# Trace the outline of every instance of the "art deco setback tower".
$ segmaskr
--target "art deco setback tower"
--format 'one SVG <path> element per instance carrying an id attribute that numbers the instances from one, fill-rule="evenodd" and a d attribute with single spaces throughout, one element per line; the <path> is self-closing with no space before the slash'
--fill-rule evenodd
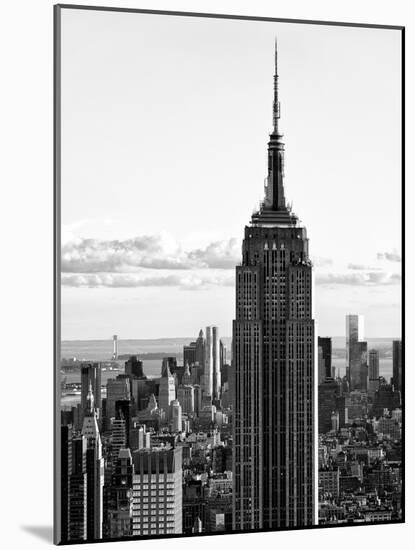
<path id="1" fill-rule="evenodd" d="M 242 249 L 242 264 L 236 268 L 236 319 L 233 325 L 234 414 L 233 495 L 233 530 L 280 528 L 315 524 L 315 403 L 314 370 L 315 338 L 312 314 L 312 268 L 309 258 L 306 230 L 286 204 L 284 194 L 284 146 L 278 126 L 280 115 L 278 95 L 277 50 L 275 46 L 275 59 L 273 128 L 268 145 L 268 175 L 265 188 L 265 197 L 258 212 L 254 213 L 250 225 L 246 227 Z"/>

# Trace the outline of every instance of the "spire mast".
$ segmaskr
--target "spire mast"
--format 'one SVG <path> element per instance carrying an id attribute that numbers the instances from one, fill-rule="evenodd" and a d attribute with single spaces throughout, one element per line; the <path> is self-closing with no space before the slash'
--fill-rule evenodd
<path id="1" fill-rule="evenodd" d="M 280 117 L 280 104 L 278 98 L 278 61 L 277 42 L 277 38 L 275 38 L 275 62 L 274 85 L 274 90 L 273 113 L 273 133 L 278 135 L 278 121 Z"/>
<path id="2" fill-rule="evenodd" d="M 285 201 L 284 184 L 284 168 L 285 148 L 283 140 L 283 135 L 279 129 L 280 109 L 278 79 L 279 81 L 278 68 L 278 55 L 277 40 L 275 37 L 274 52 L 274 61 L 275 65 L 274 78 L 273 119 L 273 129 L 269 136 L 268 149 L 268 172 L 265 185 L 265 196 L 263 201 L 261 202 L 259 211 L 253 214 L 252 219 L 252 223 L 256 225 L 266 224 L 280 226 L 296 226 L 298 219 L 287 206 Z"/>

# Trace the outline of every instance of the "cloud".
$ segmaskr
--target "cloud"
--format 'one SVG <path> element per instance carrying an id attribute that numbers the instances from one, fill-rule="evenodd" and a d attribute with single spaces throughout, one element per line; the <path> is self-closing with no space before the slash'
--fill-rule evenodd
<path id="1" fill-rule="evenodd" d="M 377 259 L 380 260 L 384 260 L 394 262 L 401 262 L 401 255 L 395 251 L 391 252 L 383 252 L 377 253 Z"/>
<path id="2" fill-rule="evenodd" d="M 397 273 L 392 274 L 380 271 L 367 271 L 369 272 L 353 273 L 339 273 L 335 274 L 331 273 L 327 274 L 317 274 L 316 279 L 316 283 L 320 285 L 324 285 L 328 286 L 335 285 L 366 286 L 380 286 L 398 284 L 401 282 L 401 275 Z"/>
<path id="3" fill-rule="evenodd" d="M 189 253 L 189 257 L 192 262 L 196 262 L 201 267 L 206 267 L 220 269 L 234 269 L 236 265 L 240 260 L 241 252 L 241 247 L 236 238 L 232 238 L 225 241 L 214 241 L 204 248 L 194 250 Z"/>
<path id="4" fill-rule="evenodd" d="M 211 288 L 215 286 L 234 286 L 235 282 L 234 268 L 239 263 L 241 254 L 240 243 L 237 239 L 213 240 L 202 246 L 185 248 L 168 234 L 144 235 L 122 240 L 111 240 L 84 238 L 70 241 L 62 245 L 62 285 L 67 287 L 108 288 L 172 287 L 188 290 L 198 290 Z M 378 286 L 400 284 L 401 275 L 361 264 L 348 263 L 347 269 L 352 271 L 336 273 L 317 272 L 316 283 L 320 285 Z M 314 266 L 323 267 L 333 265 L 332 259 L 325 257 L 313 257 Z M 397 261 L 398 254 L 394 253 L 379 253 L 377 258 Z"/>
<path id="5" fill-rule="evenodd" d="M 228 273 L 217 274 L 213 273 L 205 275 L 191 274 L 179 275 L 175 274 L 160 276 L 151 276 L 143 277 L 138 275 L 124 274 L 115 274 L 103 273 L 101 274 L 74 274 L 69 275 L 63 274 L 61 281 L 63 286 L 81 288 L 79 287 L 96 288 L 104 287 L 111 288 L 129 288 L 152 287 L 177 287 L 184 290 L 201 290 L 210 288 L 213 286 L 234 286 L 234 274 Z"/>
<path id="6" fill-rule="evenodd" d="M 381 269 L 381 268 L 369 266 L 361 264 L 357 264 L 349 263 L 347 266 L 348 269 L 353 270 L 362 270 L 377 271 Z"/>
<path id="7" fill-rule="evenodd" d="M 122 240 L 110 240 L 84 239 L 68 242 L 62 246 L 61 268 L 63 273 L 117 273 L 134 272 L 139 268 L 163 270 L 183 270 L 213 268 L 218 269 L 233 269 L 240 259 L 240 247 L 236 239 L 213 242 L 204 247 L 186 251 L 171 238 L 165 235 L 145 235 L 130 239 Z"/>
<path id="8" fill-rule="evenodd" d="M 323 267 L 334 264 L 333 263 L 333 261 L 331 258 L 315 256 L 312 256 L 312 262 L 314 266 L 319 267 Z"/>

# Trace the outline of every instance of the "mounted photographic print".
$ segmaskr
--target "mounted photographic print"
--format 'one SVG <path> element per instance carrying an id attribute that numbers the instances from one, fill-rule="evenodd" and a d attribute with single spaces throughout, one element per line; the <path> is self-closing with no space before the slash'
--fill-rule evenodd
<path id="1" fill-rule="evenodd" d="M 59 5 L 55 9 L 55 543 L 63 544 L 404 522 L 404 374 L 402 277 L 403 199 L 403 71 L 404 31 L 402 27 Z"/>

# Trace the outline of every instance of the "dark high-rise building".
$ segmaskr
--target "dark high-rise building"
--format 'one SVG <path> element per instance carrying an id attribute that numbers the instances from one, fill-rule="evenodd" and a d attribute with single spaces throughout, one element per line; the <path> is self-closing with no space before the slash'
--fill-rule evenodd
<path id="1" fill-rule="evenodd" d="M 125 363 L 125 374 L 129 376 L 131 378 L 144 378 L 143 363 L 141 360 L 139 360 L 137 356 L 131 356 Z"/>
<path id="2" fill-rule="evenodd" d="M 85 438 L 87 443 L 86 452 L 87 495 L 86 518 L 86 532 L 88 540 L 92 540 L 101 539 L 103 535 L 103 497 L 104 475 L 104 459 L 102 455 L 102 445 L 97 420 L 96 410 L 94 404 L 94 398 L 91 384 L 90 383 L 87 399 L 87 407 L 85 411 L 82 430 L 82 434 Z"/>
<path id="3" fill-rule="evenodd" d="M 115 417 L 116 409 L 116 402 L 123 400 L 129 400 L 131 395 L 130 382 L 129 378 L 124 376 L 123 377 L 117 376 L 117 379 L 109 379 L 107 382 L 106 412 L 107 417 L 111 418 Z"/>
<path id="4" fill-rule="evenodd" d="M 204 384 L 205 358 L 205 341 L 203 331 L 200 330 L 198 338 L 193 342 L 183 348 L 183 363 L 184 367 L 188 364 L 191 369 L 192 379 L 192 383 L 197 384 Z M 180 383 L 188 383 L 181 380 Z"/>
<path id="5" fill-rule="evenodd" d="M 277 62 L 277 52 L 275 49 L 273 128 L 268 145 L 268 174 L 264 199 L 258 212 L 254 213 L 250 225 L 246 227 L 242 249 L 242 264 L 236 268 L 236 319 L 233 325 L 233 351 L 232 356 L 234 376 L 233 419 L 233 530 L 303 526 L 316 524 L 316 476 L 315 471 L 316 425 L 315 410 L 316 398 L 314 370 L 315 334 L 312 313 L 312 266 L 309 258 L 307 232 L 287 205 L 284 196 L 284 146 L 278 126 L 279 114 Z"/>
<path id="6" fill-rule="evenodd" d="M 61 428 L 61 500 L 61 542 L 68 542 L 69 502 L 69 477 L 72 459 L 71 454 L 71 431 L 72 433 L 71 427 L 67 425 L 63 425 Z"/>
<path id="7" fill-rule="evenodd" d="M 204 336 L 202 328 L 199 332 L 199 333 L 198 337 L 196 341 L 196 353 L 195 357 L 196 361 L 200 366 L 204 366 L 205 356 L 205 341 Z"/>
<path id="8" fill-rule="evenodd" d="M 183 347 L 183 363 L 184 365 L 188 364 L 189 366 L 194 364 L 195 362 L 196 364 L 196 342 L 192 342 L 188 345 Z"/>
<path id="9" fill-rule="evenodd" d="M 393 343 L 393 384 L 396 391 L 402 391 L 402 340 L 394 340 Z"/>
<path id="10" fill-rule="evenodd" d="M 357 390 L 367 390 L 368 377 L 367 356 L 367 342 L 363 341 L 364 319 L 362 315 L 351 314 L 346 316 L 346 362 L 348 375 L 350 386 L 350 391 Z"/>
<path id="11" fill-rule="evenodd" d="M 133 492 L 132 493 L 133 469 L 132 458 L 130 449 L 120 449 L 119 455 L 116 461 L 113 475 L 112 476 L 108 509 L 109 537 L 114 538 L 128 536 L 132 535 Z"/>
<path id="12" fill-rule="evenodd" d="M 183 486 L 183 501 L 182 510 L 183 532 L 187 534 L 193 532 L 194 526 L 197 519 L 204 517 L 206 500 L 204 493 L 204 488 L 201 480 L 192 479 Z M 197 532 L 202 532 L 202 528 L 201 530 Z"/>
<path id="13" fill-rule="evenodd" d="M 232 446 L 225 446 L 221 445 L 213 449 L 213 453 L 212 468 L 215 473 L 223 473 L 226 471 L 232 471 Z"/>
<path id="14" fill-rule="evenodd" d="M 368 392 L 371 397 L 373 397 L 375 392 L 379 387 L 379 354 L 378 350 L 373 349 L 369 351 L 368 358 Z"/>
<path id="15" fill-rule="evenodd" d="M 375 392 L 372 412 L 375 417 L 379 417 L 383 415 L 386 408 L 390 411 L 401 407 L 401 393 L 395 389 L 393 385 L 381 383 L 377 391 Z"/>
<path id="16" fill-rule="evenodd" d="M 321 348 L 322 352 L 322 358 L 324 369 L 325 378 L 331 378 L 332 376 L 331 368 L 332 356 L 332 341 L 330 337 L 318 337 L 318 348 Z"/>
<path id="17" fill-rule="evenodd" d="M 87 465 L 86 461 L 87 445 L 87 440 L 84 436 L 80 436 L 71 440 L 71 459 L 69 465 L 70 473 L 69 478 L 68 513 L 68 541 L 75 541 L 86 540 L 87 536 Z"/>
<path id="18" fill-rule="evenodd" d="M 332 424 L 331 419 L 332 413 L 337 411 L 337 400 L 340 393 L 340 385 L 334 380 L 330 378 L 325 380 L 323 383 L 318 385 L 318 430 L 320 434 L 324 434 L 332 429 Z"/>

